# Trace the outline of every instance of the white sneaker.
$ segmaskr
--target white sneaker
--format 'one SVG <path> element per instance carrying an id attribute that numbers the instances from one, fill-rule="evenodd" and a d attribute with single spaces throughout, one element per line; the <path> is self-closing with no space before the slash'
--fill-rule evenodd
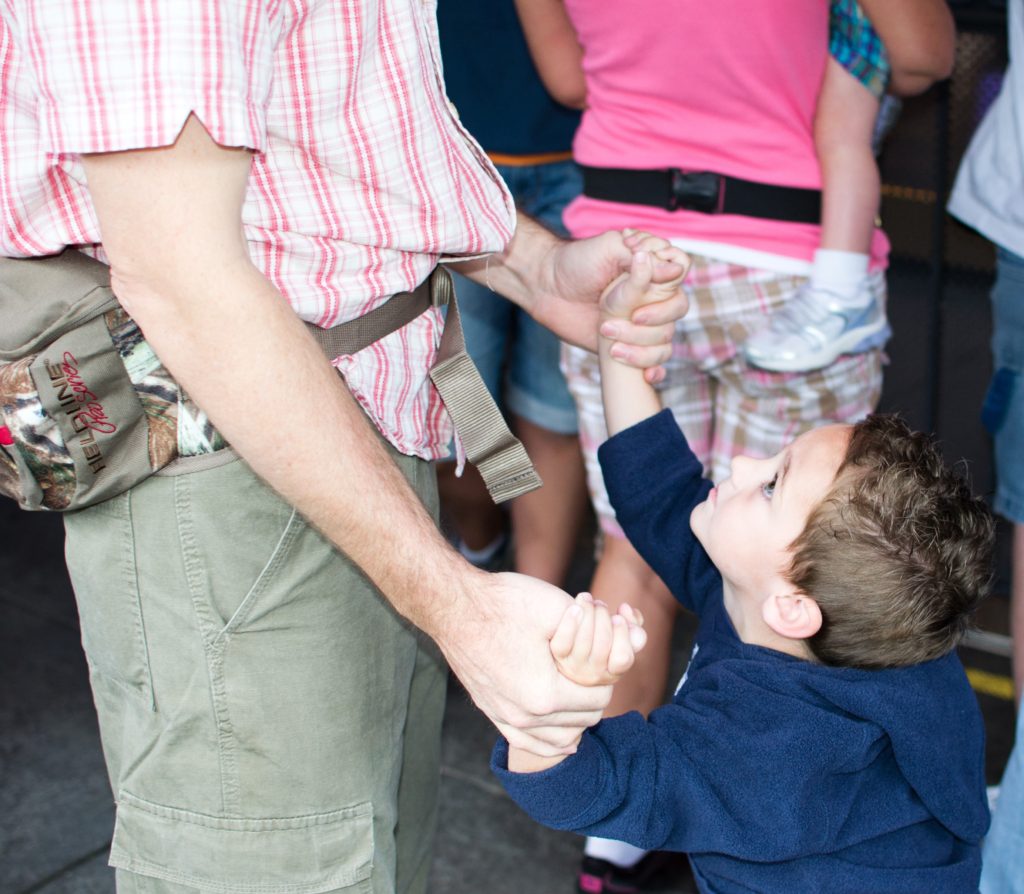
<path id="1" fill-rule="evenodd" d="M 811 371 L 830 365 L 842 354 L 863 352 L 883 345 L 892 334 L 880 304 L 866 288 L 857 296 L 864 301 L 853 303 L 830 292 L 805 285 L 798 291 L 797 295 L 772 316 L 764 328 L 754 333 L 743 346 L 743 352 L 749 364 L 772 371 L 787 372 Z"/>

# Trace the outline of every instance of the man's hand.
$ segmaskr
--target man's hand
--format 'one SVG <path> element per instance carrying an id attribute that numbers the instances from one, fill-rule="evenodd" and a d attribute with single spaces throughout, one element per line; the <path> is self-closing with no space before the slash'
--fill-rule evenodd
<path id="1" fill-rule="evenodd" d="M 632 667 L 637 653 L 646 644 L 646 634 L 642 627 L 642 618 L 627 604 L 623 604 L 616 614 L 611 614 L 604 602 L 596 601 L 588 592 L 577 595 L 574 605 L 567 609 L 551 641 L 551 651 L 561 673 L 575 682 L 588 686 L 601 686 L 613 684 Z"/>
<path id="2" fill-rule="evenodd" d="M 566 607 L 550 641 L 550 652 L 563 678 L 591 689 L 596 688 L 603 693 L 633 665 L 636 653 L 644 646 L 646 639 L 641 617 L 627 605 L 621 607 L 619 613 L 612 615 L 605 604 L 594 600 L 590 594 L 584 593 Z M 554 766 L 575 750 L 586 728 L 594 724 L 600 718 L 582 718 L 574 723 L 567 714 L 558 727 L 559 750 L 538 747 L 537 736 L 532 742 L 519 734 L 514 739 L 502 728 L 510 743 L 508 765 L 513 772 L 537 772 Z"/>
<path id="3" fill-rule="evenodd" d="M 647 234 L 636 240 L 630 233 L 613 231 L 591 238 L 573 241 L 561 239 L 521 214 L 513 238 L 502 254 L 457 265 L 460 271 L 504 295 L 527 310 L 534 318 L 565 340 L 596 351 L 600 296 L 609 284 L 630 267 L 635 248 Z M 621 362 L 645 369 L 648 381 L 657 381 L 663 374 L 659 367 L 670 355 L 675 324 L 687 311 L 687 299 L 677 284 L 658 301 L 639 309 L 630 326 L 623 326 Z M 680 281 L 685 270 L 677 262 L 656 260 L 652 274 L 655 283 Z"/>
<path id="4" fill-rule="evenodd" d="M 566 593 L 544 582 L 520 574 L 486 574 L 479 571 L 473 579 L 470 600 L 458 600 L 456 609 L 439 629 L 436 638 L 452 668 L 474 702 L 512 744 L 540 755 L 557 756 L 573 752 L 580 730 L 596 724 L 611 697 L 611 685 L 583 686 L 560 674 L 551 651 L 551 641 L 566 610 L 575 604 Z"/>
<path id="5" fill-rule="evenodd" d="M 593 330 L 582 331 L 580 327 L 593 325 L 601 317 L 590 313 L 594 295 L 600 296 L 610 283 L 630 269 L 636 252 L 644 249 L 617 233 L 608 233 L 591 239 L 560 243 L 552 253 L 551 280 L 538 292 L 536 318 L 568 340 L 592 349 Z M 671 345 L 676 323 L 686 312 L 688 304 L 680 285 L 687 268 L 675 260 L 665 260 L 654 254 L 651 276 L 654 283 L 668 285 L 658 293 L 657 299 L 646 304 L 642 312 L 626 321 L 618 334 L 619 349 L 616 354 L 620 362 L 650 371 L 648 381 L 656 381 L 663 377 L 661 366 L 671 355 Z"/>

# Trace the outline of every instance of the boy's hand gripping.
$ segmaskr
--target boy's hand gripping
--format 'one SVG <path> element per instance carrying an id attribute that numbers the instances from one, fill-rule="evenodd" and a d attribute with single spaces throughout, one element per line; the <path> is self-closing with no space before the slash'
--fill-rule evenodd
<path id="1" fill-rule="evenodd" d="M 597 686 L 613 684 L 634 664 L 636 654 L 647 643 L 640 614 L 624 603 L 616 614 L 611 614 L 604 602 L 595 601 L 589 593 L 582 593 L 577 596 L 574 604 L 566 609 L 551 641 L 551 651 L 560 672 L 569 679 L 582 685 Z"/>
<path id="2" fill-rule="evenodd" d="M 634 348 L 644 331 L 642 324 L 649 306 L 664 300 L 664 293 L 678 293 L 689 262 L 686 255 L 665 240 L 645 233 L 626 231 L 625 240 L 634 250 L 630 270 L 613 281 L 601 296 L 601 322 L 599 326 L 599 357 L 604 411 L 609 435 L 614 435 L 658 413 L 661 409 L 660 397 L 652 386 L 665 378 L 665 367 L 642 370 L 646 362 L 639 362 Z M 663 266 L 667 262 L 680 271 L 677 277 L 667 283 L 654 280 L 655 260 Z M 660 349 L 661 353 L 648 359 L 660 364 L 667 363 L 673 348 L 670 342 Z"/>
<path id="3" fill-rule="evenodd" d="M 636 365 L 632 346 L 618 341 L 626 336 L 636 345 L 645 337 L 643 307 L 661 302 L 678 292 L 689 267 L 689 258 L 683 251 L 671 245 L 667 240 L 642 232 L 625 230 L 625 242 L 635 251 L 630 269 L 611 282 L 600 298 L 601 317 L 600 334 L 613 341 L 611 348 L 611 357 Z M 654 282 L 655 263 L 664 266 L 665 262 L 677 265 L 680 271 L 678 276 L 666 282 Z M 665 348 L 666 355 L 660 362 L 667 360 L 672 348 L 669 343 Z M 645 338 L 653 344 L 653 335 L 648 331 Z"/>
<path id="4" fill-rule="evenodd" d="M 613 684 L 633 665 L 636 655 L 647 641 L 640 614 L 627 605 L 622 605 L 616 614 L 611 614 L 604 603 L 597 601 L 588 593 L 581 593 L 564 613 L 550 643 L 551 652 L 560 673 L 577 684 L 599 687 Z M 507 767 L 514 772 L 537 772 L 551 768 L 561 762 L 568 755 L 542 756 L 510 744 Z M 565 751 L 574 751 L 585 729 L 582 725 L 578 729 L 575 743 Z"/>

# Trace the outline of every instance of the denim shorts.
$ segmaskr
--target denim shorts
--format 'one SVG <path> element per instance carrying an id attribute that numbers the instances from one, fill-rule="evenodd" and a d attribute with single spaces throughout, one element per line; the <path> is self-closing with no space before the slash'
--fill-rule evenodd
<path id="1" fill-rule="evenodd" d="M 1014 523 L 1024 523 L 1024 452 L 1020 449 L 1024 441 L 1024 258 L 1000 247 L 997 253 L 997 277 L 992 293 L 993 330 L 992 347 L 994 371 L 982 410 L 982 420 L 994 438 L 997 486 L 994 510 Z"/>
<path id="2" fill-rule="evenodd" d="M 983 843 L 980 894 L 1012 894 L 1021 890 L 1020 885 L 1024 875 L 1024 809 L 1020 808 L 1024 800 L 1024 711 L 1019 711 L 1016 731 L 1016 744 L 1012 751 L 1001 780 L 999 798 L 993 811 L 992 824 Z"/>
<path id="3" fill-rule="evenodd" d="M 540 427 L 559 434 L 574 434 L 577 430 L 575 404 L 559 368 L 560 342 L 556 336 L 535 321 L 524 311 L 485 287 L 456 275 L 456 286 L 467 348 L 492 396 L 502 409 Z M 532 166 L 497 166 L 514 197 L 517 208 L 561 235 L 566 235 L 562 222 L 562 210 L 582 189 L 581 173 L 573 162 L 565 161 Z"/>

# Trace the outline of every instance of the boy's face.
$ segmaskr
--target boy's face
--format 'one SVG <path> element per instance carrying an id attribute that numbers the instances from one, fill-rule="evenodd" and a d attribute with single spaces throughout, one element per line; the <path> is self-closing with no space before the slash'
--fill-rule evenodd
<path id="1" fill-rule="evenodd" d="M 847 450 L 852 428 L 847 425 L 833 425 L 811 431 L 801 436 L 775 457 L 762 460 L 738 457 L 732 461 L 730 477 L 713 489 L 706 500 L 693 509 L 690 519 L 691 529 L 723 576 L 727 592 L 727 605 L 730 609 L 728 595 L 757 597 L 756 601 L 773 594 L 775 587 L 787 585 L 784 575 L 791 563 L 790 545 L 803 530 L 810 514 L 830 489 Z"/>

